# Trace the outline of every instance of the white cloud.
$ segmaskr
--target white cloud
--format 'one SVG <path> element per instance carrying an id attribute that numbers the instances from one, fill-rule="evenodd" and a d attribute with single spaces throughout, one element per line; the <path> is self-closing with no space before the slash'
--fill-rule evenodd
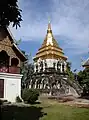
<path id="1" fill-rule="evenodd" d="M 46 11 L 46 8 L 45 9 L 43 13 L 42 12 L 42 11 L 36 8 L 39 7 L 36 1 L 36 2 L 21 0 L 23 1 L 19 3 L 23 11 L 23 20 L 24 20 L 21 25 L 21 26 L 22 27 L 17 30 L 11 28 L 12 31 L 16 39 L 22 38 L 22 40 L 39 40 L 38 38 L 44 39 L 46 33 L 48 18 L 48 16 L 51 16 L 52 22 L 52 26 L 53 32 L 55 36 L 60 36 L 65 42 L 66 43 L 64 47 L 67 48 L 73 48 L 76 50 L 74 52 L 78 53 L 76 54 L 86 53 L 88 49 L 89 39 L 89 0 L 53 0 L 49 0 L 50 2 L 49 12 Z M 43 6 L 40 6 L 42 9 L 43 11 Z M 46 7 L 48 6 L 44 6 Z M 63 35 L 63 39 L 62 37 Z M 66 41 L 67 39 L 67 43 Z"/>
<path id="2" fill-rule="evenodd" d="M 53 11 L 53 21 L 55 25 L 54 27 L 54 31 L 55 35 L 60 35 L 65 36 L 65 40 L 66 37 L 69 38 L 68 43 L 66 46 L 68 49 L 68 47 L 72 48 L 72 47 L 76 49 L 76 51 L 73 50 L 73 52 L 76 52 L 78 54 L 83 53 L 81 52 L 86 53 L 88 49 L 89 39 L 89 6 L 88 8 L 89 4 L 89 0 L 60 0 L 60 3 L 59 0 L 53 0 L 53 6 L 54 4 Z"/>

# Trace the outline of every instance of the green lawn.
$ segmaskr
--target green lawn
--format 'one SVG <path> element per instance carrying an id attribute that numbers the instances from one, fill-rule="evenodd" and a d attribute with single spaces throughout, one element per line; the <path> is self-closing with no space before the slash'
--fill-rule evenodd
<path id="1" fill-rule="evenodd" d="M 57 102 L 52 100 L 42 99 L 41 100 L 41 104 L 37 104 L 26 107 L 27 106 L 18 107 L 14 105 L 10 106 L 3 106 L 2 109 L 2 113 L 1 111 L 2 116 L 2 120 L 89 120 L 89 109 L 81 108 L 72 107 L 60 104 Z"/>
<path id="2" fill-rule="evenodd" d="M 41 105 L 37 105 L 37 106 L 41 106 L 43 108 L 43 112 L 48 114 L 46 115 L 45 115 L 41 118 L 39 119 L 42 120 L 89 120 L 89 109 L 81 108 L 73 107 L 65 105 L 60 104 L 52 100 L 42 100 L 42 101 Z"/>

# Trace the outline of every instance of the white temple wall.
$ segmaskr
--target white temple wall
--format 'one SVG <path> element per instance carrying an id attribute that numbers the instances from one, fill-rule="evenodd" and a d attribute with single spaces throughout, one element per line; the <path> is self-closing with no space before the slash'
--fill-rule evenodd
<path id="1" fill-rule="evenodd" d="M 16 97 L 18 96 L 21 97 L 21 81 L 22 75 L 18 74 L 2 73 L 0 73 L 0 79 L 3 79 L 4 81 L 4 99 L 9 100 L 7 101 L 15 102 L 16 101 Z"/>

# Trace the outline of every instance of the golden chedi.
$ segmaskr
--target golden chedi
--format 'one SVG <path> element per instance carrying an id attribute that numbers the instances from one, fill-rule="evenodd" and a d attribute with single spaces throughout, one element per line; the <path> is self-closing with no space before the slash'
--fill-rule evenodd
<path id="1" fill-rule="evenodd" d="M 62 48 L 60 48 L 57 42 L 54 37 L 52 32 L 51 25 L 50 21 L 49 20 L 47 32 L 46 36 L 42 45 L 36 54 L 37 55 L 33 58 L 34 62 L 34 72 L 40 72 L 40 70 L 43 71 L 41 70 L 45 71 L 45 69 L 50 68 L 55 68 L 55 70 L 60 69 L 61 72 L 66 70 L 66 63 L 67 57 L 65 56 L 63 51 Z M 40 64 L 41 63 L 43 64 Z"/>

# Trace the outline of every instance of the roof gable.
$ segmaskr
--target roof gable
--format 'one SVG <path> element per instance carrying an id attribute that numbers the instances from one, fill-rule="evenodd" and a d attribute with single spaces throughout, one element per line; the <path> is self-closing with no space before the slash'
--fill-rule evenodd
<path id="1" fill-rule="evenodd" d="M 1 35 L 2 33 L 1 37 L 1 41 L 3 39 L 5 42 L 6 43 L 4 44 L 8 44 L 8 41 L 7 43 L 6 40 L 7 41 L 7 37 L 9 37 L 9 42 L 10 44 L 11 42 L 12 50 L 14 48 L 16 49 L 14 49 L 16 53 L 17 51 L 22 61 L 26 61 L 27 59 L 25 55 L 23 53 L 18 47 L 16 44 L 16 41 L 13 36 L 9 28 L 0 28 L 0 31 L 2 31 Z M 6 39 L 4 40 L 4 38 L 2 38 L 5 37 L 5 38 Z"/>
<path id="2" fill-rule="evenodd" d="M 83 64 L 83 66 L 89 66 L 89 57 Z"/>

